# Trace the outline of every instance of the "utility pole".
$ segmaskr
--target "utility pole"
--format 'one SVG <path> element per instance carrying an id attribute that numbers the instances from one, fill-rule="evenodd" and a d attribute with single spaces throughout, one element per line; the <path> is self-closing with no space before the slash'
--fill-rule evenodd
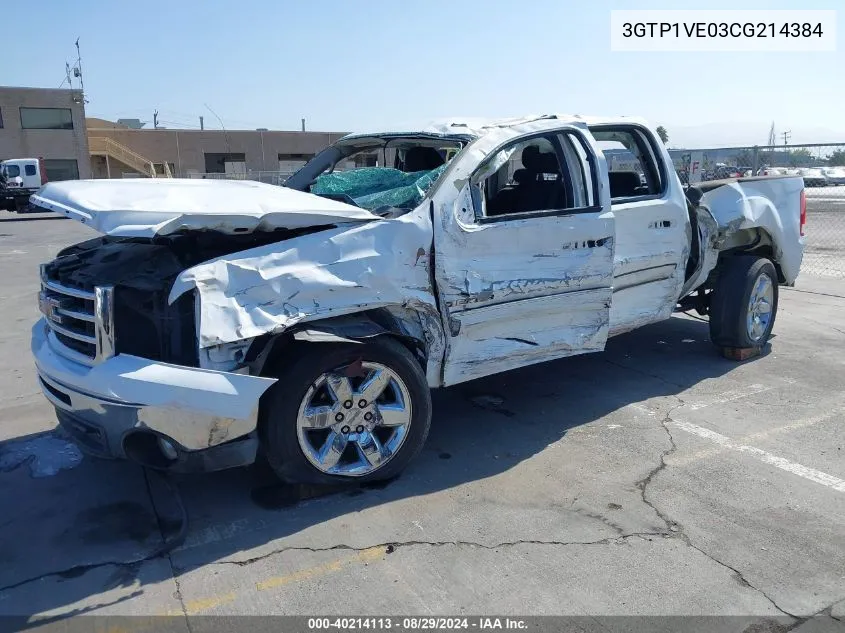
<path id="1" fill-rule="evenodd" d="M 157 129 L 158 127 L 158 112 L 159 111 L 155 110 L 153 116 L 154 129 Z"/>
<path id="2" fill-rule="evenodd" d="M 199 116 L 200 129 L 203 130 L 204 130 L 204 118 L 203 116 Z"/>
<path id="3" fill-rule="evenodd" d="M 791 135 L 791 131 L 785 131 L 780 134 L 783 138 L 784 142 L 784 146 L 786 146 Z"/>

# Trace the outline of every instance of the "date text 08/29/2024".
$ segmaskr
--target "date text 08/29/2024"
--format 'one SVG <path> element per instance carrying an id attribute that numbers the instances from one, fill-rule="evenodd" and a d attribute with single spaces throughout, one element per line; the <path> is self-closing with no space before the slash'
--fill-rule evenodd
<path id="1" fill-rule="evenodd" d="M 505 617 L 409 617 L 327 617 L 309 618 L 307 624 L 308 630 L 314 631 L 327 630 L 343 630 L 347 631 L 370 630 L 390 630 L 403 631 L 426 630 L 523 630 L 528 628 L 528 624 L 524 619 Z"/>

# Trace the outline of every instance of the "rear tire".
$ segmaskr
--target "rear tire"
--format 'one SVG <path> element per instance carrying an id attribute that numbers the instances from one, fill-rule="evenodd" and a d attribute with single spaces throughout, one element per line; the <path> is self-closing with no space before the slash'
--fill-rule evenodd
<path id="1" fill-rule="evenodd" d="M 278 380 L 262 398 L 259 414 L 262 452 L 278 478 L 291 483 L 329 484 L 386 480 L 397 476 L 421 450 L 427 438 L 431 421 L 431 393 L 420 364 L 406 347 L 388 336 L 380 336 L 355 344 L 314 344 L 302 346 L 277 374 Z"/>
<path id="2" fill-rule="evenodd" d="M 720 273 L 711 296 L 710 309 L 710 339 L 716 345 L 722 347 L 746 348 L 761 347 L 768 341 L 774 325 L 778 303 L 778 277 L 774 266 L 769 259 L 753 256 L 736 256 L 725 259 L 720 265 Z"/>

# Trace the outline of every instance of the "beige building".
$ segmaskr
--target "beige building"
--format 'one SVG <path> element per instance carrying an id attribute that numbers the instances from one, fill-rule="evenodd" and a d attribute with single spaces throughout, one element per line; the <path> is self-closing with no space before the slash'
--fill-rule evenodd
<path id="1" fill-rule="evenodd" d="M 253 130 L 217 130 L 135 129 L 102 119 L 88 118 L 87 124 L 91 161 L 92 178 L 112 178 L 145 176 L 168 177 L 238 177 L 259 179 L 271 182 L 281 174 L 292 173 L 315 154 L 341 137 L 343 133 Z"/>
<path id="2" fill-rule="evenodd" d="M 77 90 L 15 87 L 0 86 L 0 160 L 15 158 L 43 158 L 48 180 L 60 180 L 91 177 L 84 103 L 81 92 Z"/>

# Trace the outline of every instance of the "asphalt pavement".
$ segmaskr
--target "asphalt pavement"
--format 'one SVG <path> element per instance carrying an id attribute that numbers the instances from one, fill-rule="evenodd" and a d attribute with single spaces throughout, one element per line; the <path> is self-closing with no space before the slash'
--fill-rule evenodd
<path id="1" fill-rule="evenodd" d="M 38 391 L 29 352 L 29 332 L 37 316 L 38 263 L 52 257 L 59 248 L 95 234 L 76 222 L 45 215 L 0 216 L 0 313 L 5 326 L 0 337 L 0 615 L 24 616 L 29 623 L 48 622 L 72 614 L 169 616 L 185 630 L 197 631 L 200 616 L 275 614 L 393 615 L 416 614 L 650 616 L 719 616 L 723 630 L 802 631 L 841 630 L 845 616 L 845 281 L 834 275 L 803 275 L 795 289 L 782 289 L 775 335 L 762 356 L 742 363 L 719 358 L 707 340 L 707 323 L 684 315 L 613 339 L 604 353 L 554 361 L 435 392 L 432 432 L 423 453 L 400 478 L 381 486 L 335 490 L 283 487 L 253 468 L 177 479 L 188 517 L 186 541 L 164 556 L 157 552 L 180 529 L 179 510 L 173 493 L 157 476 L 129 463 L 102 462 L 83 457 L 55 429 L 54 413 Z M 811 199 L 811 213 L 836 214 Z"/>

